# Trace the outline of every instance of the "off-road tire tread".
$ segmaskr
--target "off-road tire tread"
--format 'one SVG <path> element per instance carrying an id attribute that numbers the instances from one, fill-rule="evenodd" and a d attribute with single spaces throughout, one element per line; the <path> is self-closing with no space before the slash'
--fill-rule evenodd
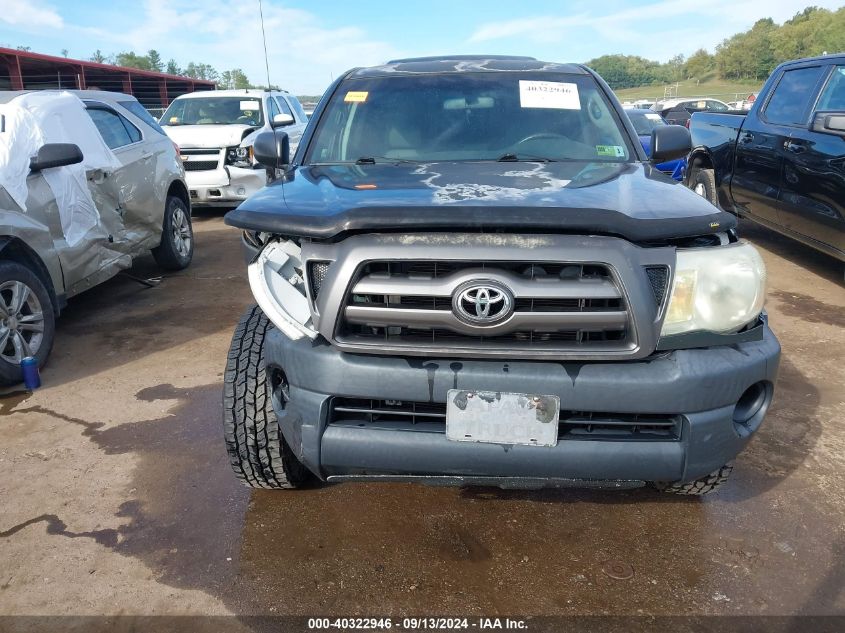
<path id="1" fill-rule="evenodd" d="M 237 477 L 244 485 L 254 488 L 295 488 L 308 481 L 311 475 L 296 457 L 281 435 L 270 397 L 263 355 L 265 335 L 273 326 L 258 306 L 251 306 L 242 316 L 235 329 L 227 359 L 224 376 L 223 407 L 224 438 L 231 465 Z"/>
<path id="2" fill-rule="evenodd" d="M 705 198 L 715 206 L 719 207 L 715 178 L 715 173 L 713 169 L 705 168 L 699 168 L 693 172 L 691 180 L 691 188 L 694 188 L 697 183 L 700 182 L 705 185 L 708 194 Z"/>
<path id="3" fill-rule="evenodd" d="M 682 483 L 676 483 L 658 486 L 662 491 L 674 494 L 692 496 L 699 496 L 711 493 L 715 491 L 726 483 L 733 469 L 733 464 L 729 463 L 705 476 L 690 482 Z"/>

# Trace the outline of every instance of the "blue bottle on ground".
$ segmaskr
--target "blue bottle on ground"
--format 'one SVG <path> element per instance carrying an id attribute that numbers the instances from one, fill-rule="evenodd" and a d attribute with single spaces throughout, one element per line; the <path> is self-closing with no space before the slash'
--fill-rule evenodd
<path id="1" fill-rule="evenodd" d="M 41 386 L 41 383 L 37 360 L 33 357 L 29 356 L 22 359 L 20 364 L 22 371 L 24 384 L 29 391 L 33 390 Z"/>

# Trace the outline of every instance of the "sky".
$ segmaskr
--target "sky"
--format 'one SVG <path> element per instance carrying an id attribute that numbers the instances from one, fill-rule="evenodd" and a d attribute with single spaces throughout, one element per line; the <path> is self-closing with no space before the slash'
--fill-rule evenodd
<path id="1" fill-rule="evenodd" d="M 740 0 L 632 0 L 572 1 L 428 0 L 424 2 L 324 0 L 262 0 L 271 82 L 297 94 L 320 95 L 332 80 L 350 67 L 372 65 L 400 57 L 446 54 L 525 54 L 547 61 L 582 62 L 604 54 L 633 54 L 664 62 L 679 52 L 687 56 L 701 47 L 713 51 L 720 41 L 751 26 L 756 20 L 768 16 L 781 23 L 809 5 L 838 9 L 845 0 L 774 0 L 745 2 Z M 36 52 L 58 55 L 67 48 L 69 57 L 87 59 L 97 48 L 106 54 L 132 50 L 140 54 L 155 48 L 164 60 L 175 59 L 183 68 L 189 61 L 209 63 L 220 71 L 241 67 L 255 84 L 266 80 L 258 0 L 0 0 L 0 46 L 27 46 Z"/>

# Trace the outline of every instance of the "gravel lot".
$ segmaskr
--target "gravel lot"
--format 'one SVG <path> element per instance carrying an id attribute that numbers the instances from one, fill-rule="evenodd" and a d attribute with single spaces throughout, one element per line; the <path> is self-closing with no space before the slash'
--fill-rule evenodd
<path id="1" fill-rule="evenodd" d="M 845 614 L 845 362 L 845 296 L 841 264 L 764 230 L 744 225 L 743 234 L 761 247 L 770 270 L 768 313 L 785 351 L 774 404 L 761 431 L 737 463 L 732 480 L 722 492 L 704 499 L 684 499 L 643 490 L 624 492 L 552 491 L 524 492 L 489 489 L 440 489 L 398 484 L 339 485 L 292 492 L 251 491 L 238 485 L 229 469 L 220 433 L 222 370 L 233 326 L 250 299 L 237 231 L 224 226 L 220 211 L 199 211 L 195 216 L 196 254 L 193 265 L 149 290 L 121 276 L 73 300 L 60 320 L 53 356 L 36 393 L 11 392 L 0 400 L 0 615 L 23 614 L 583 614 Z M 136 265 L 135 275 L 158 275 L 150 258 Z"/>

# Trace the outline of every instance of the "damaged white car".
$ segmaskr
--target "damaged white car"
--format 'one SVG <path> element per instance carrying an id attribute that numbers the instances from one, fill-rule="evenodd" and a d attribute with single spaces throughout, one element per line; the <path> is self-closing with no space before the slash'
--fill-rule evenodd
<path id="1" fill-rule="evenodd" d="M 160 119 L 162 127 L 180 149 L 192 201 L 195 206 L 235 206 L 267 184 L 267 170 L 254 159 L 253 143 L 258 133 L 280 128 L 284 129 L 294 150 L 302 135 L 308 119 L 299 101 L 287 92 L 256 89 L 193 92 L 179 97 L 172 102 Z"/>
<path id="2" fill-rule="evenodd" d="M 54 342 L 55 320 L 68 299 L 131 266 L 134 258 L 151 251 L 159 266 L 173 271 L 189 266 L 194 252 L 189 193 L 174 145 L 134 97 L 117 93 L 93 91 L 41 91 L 37 92 L 0 92 L 0 385 L 21 382 L 21 359 L 32 356 L 43 366 Z"/>

